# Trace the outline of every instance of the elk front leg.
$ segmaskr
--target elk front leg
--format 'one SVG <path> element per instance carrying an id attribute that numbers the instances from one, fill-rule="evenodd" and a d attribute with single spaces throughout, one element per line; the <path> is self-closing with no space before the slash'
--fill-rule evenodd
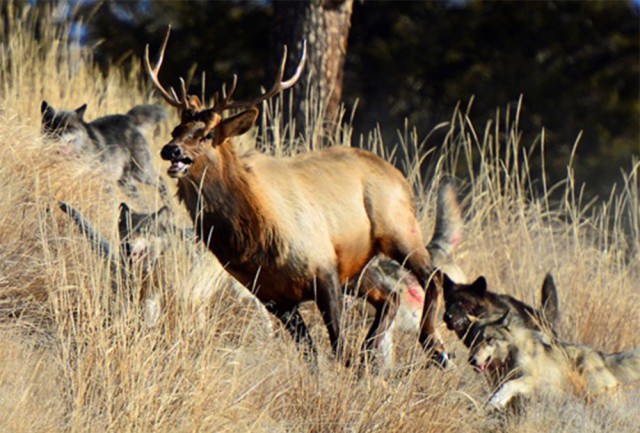
<path id="1" fill-rule="evenodd" d="M 317 274 L 316 279 L 316 302 L 327 328 L 332 348 L 337 358 L 342 359 L 344 358 L 341 331 L 342 307 L 341 285 L 336 271 L 324 271 Z M 344 359 L 347 366 L 349 363 L 348 359 Z"/>
<path id="2" fill-rule="evenodd" d="M 438 290 L 436 282 L 434 278 L 427 279 L 419 337 L 419 341 L 424 350 L 433 352 L 432 358 L 442 367 L 446 367 L 448 361 L 448 357 L 436 329 L 436 322 L 438 310 Z"/>
<path id="3" fill-rule="evenodd" d="M 298 349 L 302 351 L 304 359 L 311 364 L 317 365 L 317 352 L 311 336 L 305 323 L 298 309 L 298 305 L 288 306 L 277 305 L 275 302 L 268 302 L 264 304 L 267 310 L 276 316 L 281 321 L 296 343 Z"/>

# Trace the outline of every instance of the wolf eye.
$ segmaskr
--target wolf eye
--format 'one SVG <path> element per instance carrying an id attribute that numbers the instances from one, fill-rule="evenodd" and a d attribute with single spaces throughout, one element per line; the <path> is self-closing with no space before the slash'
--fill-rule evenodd
<path id="1" fill-rule="evenodd" d="M 207 133 L 204 138 L 206 140 L 212 140 L 213 138 L 213 131 L 211 131 Z"/>

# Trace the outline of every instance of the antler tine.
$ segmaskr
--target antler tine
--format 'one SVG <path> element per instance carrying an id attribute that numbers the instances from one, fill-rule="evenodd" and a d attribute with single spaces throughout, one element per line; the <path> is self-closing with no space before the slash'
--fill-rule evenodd
<path id="1" fill-rule="evenodd" d="M 225 104 L 213 108 L 217 111 L 220 111 L 232 109 L 253 107 L 281 92 L 291 87 L 299 80 L 306 61 L 306 40 L 304 40 L 303 44 L 301 57 L 295 72 L 288 80 L 283 81 L 284 72 L 286 64 L 287 54 L 287 49 L 285 45 L 284 52 L 281 64 L 277 74 L 275 82 L 271 89 L 259 97 L 249 101 L 240 101 L 230 102 L 230 96 L 232 92 L 225 98 Z M 234 77 L 234 83 L 233 90 L 235 90 L 235 83 L 236 77 Z"/>
<path id="2" fill-rule="evenodd" d="M 186 108 L 189 104 L 187 96 L 186 84 L 183 78 L 181 77 L 180 76 L 179 80 L 181 84 L 182 99 L 182 103 L 183 103 Z"/>
<path id="3" fill-rule="evenodd" d="M 223 98 L 222 105 L 220 106 L 224 107 L 228 105 L 236 89 L 238 79 L 237 74 L 234 74 L 232 84 L 228 92 L 225 91 L 224 84 L 223 86 L 224 100 Z"/>
<path id="4" fill-rule="evenodd" d="M 154 86 L 160 93 L 167 103 L 173 106 L 184 110 L 187 106 L 184 101 L 181 102 L 177 97 L 172 87 L 169 93 L 160 82 L 158 75 L 160 69 L 164 58 L 164 54 L 167 46 L 171 30 L 171 26 L 168 26 L 167 32 L 164 39 L 161 49 L 154 67 L 152 67 L 149 58 L 149 44 L 146 44 L 144 61 L 146 70 Z"/>

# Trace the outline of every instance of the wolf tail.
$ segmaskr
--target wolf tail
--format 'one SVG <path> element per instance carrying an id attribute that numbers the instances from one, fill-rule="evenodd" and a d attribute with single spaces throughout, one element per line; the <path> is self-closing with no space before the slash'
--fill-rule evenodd
<path id="1" fill-rule="evenodd" d="M 630 350 L 608 355 L 604 355 L 604 359 L 607 366 L 613 375 L 622 383 L 630 383 L 640 380 L 640 348 Z"/>
<path id="2" fill-rule="evenodd" d="M 460 205 L 457 198 L 457 191 L 453 179 L 448 179 L 443 181 L 438 190 L 435 224 L 434 232 L 431 240 L 427 247 L 431 255 L 434 266 L 444 272 L 456 282 L 463 282 L 467 279 L 464 274 L 453 260 L 451 254 L 456 246 L 460 244 L 463 238 L 463 219 Z"/>
<path id="3" fill-rule="evenodd" d="M 82 234 L 84 234 L 91 243 L 93 249 L 110 262 L 112 258 L 112 251 L 109 243 L 100 233 L 96 231 L 88 220 L 76 209 L 72 206 L 64 202 L 60 201 L 59 204 L 61 210 L 71 217 Z"/>
<path id="4" fill-rule="evenodd" d="M 133 120 L 135 125 L 140 129 L 151 129 L 167 118 L 167 112 L 165 108 L 156 104 L 152 104 L 148 105 L 137 105 L 130 109 L 127 113 Z"/>

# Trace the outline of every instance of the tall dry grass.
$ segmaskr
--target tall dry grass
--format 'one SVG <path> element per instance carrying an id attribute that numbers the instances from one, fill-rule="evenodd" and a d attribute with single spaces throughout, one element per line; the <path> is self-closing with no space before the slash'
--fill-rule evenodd
<path id="1" fill-rule="evenodd" d="M 634 385 L 589 404 L 574 395 L 557 401 L 541 396 L 519 418 L 488 414 L 482 406 L 490 391 L 484 381 L 465 366 L 466 350 L 442 327 L 457 366 L 446 371 L 422 368 L 426 360 L 411 338 L 403 339 L 398 371 L 359 376 L 331 360 L 324 328 L 313 306 L 303 311 L 322 353 L 318 372 L 311 375 L 287 335 L 280 330 L 274 338 L 259 311 L 236 297 L 224 272 L 203 250 L 176 242 L 163 255 L 150 282 L 165 306 L 157 327 L 147 327 L 140 306 L 129 302 L 128 285 L 112 283 L 119 280 L 57 208 L 57 200 L 65 200 L 82 210 L 108 238 L 115 239 L 117 204 L 125 198 L 88 160 L 60 158 L 39 134 L 39 106 L 43 97 L 56 106 L 70 108 L 89 102 L 88 118 L 128 110 L 132 105 L 151 100 L 137 67 L 129 77 L 114 69 L 104 78 L 93 64 L 90 52 L 66 39 L 67 29 L 29 11 L 4 17 L 9 26 L 0 28 L 0 154 L 2 158 L 0 216 L 0 432 L 57 431 L 181 432 L 186 431 L 342 432 L 434 432 L 505 431 L 533 432 L 638 431 L 640 390 Z M 436 153 L 411 129 L 399 134 L 398 145 L 409 152 L 386 152 L 376 131 L 358 140 L 348 126 L 326 132 L 314 121 L 308 131 L 297 131 L 282 113 L 282 100 L 267 108 L 261 122 L 269 128 L 269 143 L 257 136 L 259 147 L 280 156 L 318 147 L 326 135 L 337 145 L 357 144 L 383 153 L 405 171 L 417 191 L 424 233 L 432 231 L 435 185 L 444 176 L 454 175 L 467 180 L 462 185 L 466 214 L 466 238 L 456 258 L 470 278 L 485 274 L 492 290 L 509 293 L 536 305 L 544 272 L 553 271 L 559 289 L 562 317 L 559 335 L 568 340 L 586 342 L 608 352 L 640 345 L 638 304 L 640 299 L 638 163 L 631 167 L 626 183 L 602 203 L 583 203 L 569 164 L 565 181 L 554 186 L 530 177 L 533 152 L 544 153 L 544 134 L 534 151 L 519 140 L 518 117 L 506 118 L 497 113 L 495 121 L 477 130 L 466 112 L 459 110 L 442 127 L 448 132 L 441 152 Z M 345 319 L 345 327 L 354 338 L 363 336 L 356 305 Z M 155 208 L 157 196 L 149 190 L 145 196 L 147 208 Z M 165 135 L 151 137 L 155 156 Z M 253 137 L 247 137 L 242 145 L 253 146 Z M 37 24 L 41 39 L 32 37 Z M 176 224 L 187 224 L 178 213 Z M 165 165 L 156 157 L 160 172 Z M 419 154 L 421 159 L 400 156 Z"/>

